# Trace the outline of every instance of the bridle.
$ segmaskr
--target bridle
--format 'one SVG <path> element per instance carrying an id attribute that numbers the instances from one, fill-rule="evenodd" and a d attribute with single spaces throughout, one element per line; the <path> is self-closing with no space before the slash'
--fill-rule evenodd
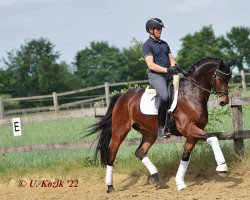
<path id="1" fill-rule="evenodd" d="M 182 75 L 182 79 L 183 78 L 188 81 L 189 81 L 195 85 L 197 87 L 204 91 L 208 92 L 210 94 L 214 94 L 218 96 L 219 97 L 229 94 L 228 89 L 224 89 L 220 90 L 217 89 L 215 84 L 214 83 L 217 77 L 227 83 L 231 78 L 232 74 L 232 72 L 231 68 L 229 73 L 226 73 L 220 70 L 219 67 L 221 63 L 222 62 L 219 62 L 215 71 L 212 77 L 211 86 L 212 84 L 212 90 L 209 90 L 199 85 L 199 83 L 191 77 L 191 79 Z M 180 69 L 181 72 L 185 74 L 187 74 L 188 73 L 184 70 Z"/>
<path id="2" fill-rule="evenodd" d="M 212 93 L 218 96 L 219 97 L 224 96 L 222 95 L 227 95 L 229 94 L 228 90 L 228 86 L 227 89 L 217 90 L 217 89 L 214 83 L 216 79 L 216 77 L 217 77 L 223 81 L 223 82 L 228 83 L 228 82 L 231 78 L 232 74 L 231 68 L 229 72 L 230 73 L 226 73 L 220 70 L 219 71 L 219 66 L 218 66 L 214 73 L 213 77 L 212 78 L 212 89 L 211 93 Z"/>

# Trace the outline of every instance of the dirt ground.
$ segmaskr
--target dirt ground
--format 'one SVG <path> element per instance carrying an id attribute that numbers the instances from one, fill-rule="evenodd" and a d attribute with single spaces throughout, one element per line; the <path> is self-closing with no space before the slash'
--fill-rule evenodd
<path id="1" fill-rule="evenodd" d="M 147 177 L 145 174 L 139 175 L 135 173 L 129 174 L 114 173 L 114 183 L 115 191 L 110 194 L 106 194 L 106 187 L 104 181 L 104 173 L 96 170 L 88 170 L 84 169 L 75 171 L 63 176 L 50 175 L 51 173 L 37 175 L 37 174 L 24 175 L 20 178 L 13 178 L 7 181 L 0 181 L 0 200 L 13 200 L 58 199 L 62 200 L 87 199 L 91 200 L 122 199 L 174 199 L 196 200 L 199 199 L 231 199 L 250 199 L 250 171 L 248 168 L 230 172 L 225 179 L 215 173 L 205 175 L 197 172 L 196 174 L 187 173 L 186 178 L 187 188 L 182 191 L 177 191 L 174 177 L 174 173 L 159 176 L 161 179 L 158 187 L 156 188 L 147 183 Z"/>

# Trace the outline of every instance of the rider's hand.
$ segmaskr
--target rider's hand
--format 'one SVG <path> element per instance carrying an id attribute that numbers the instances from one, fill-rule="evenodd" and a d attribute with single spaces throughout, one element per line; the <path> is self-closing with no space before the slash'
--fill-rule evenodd
<path id="1" fill-rule="evenodd" d="M 177 74 L 181 72 L 179 67 L 180 66 L 176 64 L 175 66 L 169 68 L 169 73 L 175 75 L 173 74 Z"/>

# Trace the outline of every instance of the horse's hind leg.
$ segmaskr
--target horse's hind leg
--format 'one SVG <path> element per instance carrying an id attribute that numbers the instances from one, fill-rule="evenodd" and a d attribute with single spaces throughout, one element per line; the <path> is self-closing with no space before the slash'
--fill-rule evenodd
<path id="1" fill-rule="evenodd" d="M 181 161 L 180 162 L 178 170 L 176 176 L 176 180 L 177 190 L 181 190 L 186 188 L 186 185 L 184 180 L 185 174 L 187 170 L 190 160 L 189 161 L 192 150 L 197 142 L 199 140 L 196 138 L 188 137 L 185 143 L 184 150 Z"/>
<path id="2" fill-rule="evenodd" d="M 106 179 L 105 177 L 106 184 L 108 188 L 107 193 L 109 193 L 113 191 L 114 190 L 113 183 L 113 164 L 115 160 L 116 155 L 121 144 L 126 137 L 131 128 L 128 124 L 123 124 L 123 126 L 119 126 L 115 125 L 112 127 L 112 138 L 109 147 L 108 154 L 109 156 L 106 168 Z M 120 124 L 122 124 L 121 122 Z"/>
<path id="3" fill-rule="evenodd" d="M 149 170 L 150 174 L 149 182 L 154 185 L 157 185 L 159 180 L 158 170 L 157 169 L 147 156 L 147 153 L 149 149 L 153 144 L 156 140 L 157 139 L 157 135 L 146 132 L 141 131 L 142 135 L 143 133 L 142 141 L 140 145 L 136 151 L 135 150 L 135 154 L 142 162 L 147 168 Z"/>

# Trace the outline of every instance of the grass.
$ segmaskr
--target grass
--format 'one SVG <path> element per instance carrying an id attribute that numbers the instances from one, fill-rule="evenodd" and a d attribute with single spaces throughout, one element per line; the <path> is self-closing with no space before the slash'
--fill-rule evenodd
<path id="1" fill-rule="evenodd" d="M 84 132 L 91 124 L 95 123 L 94 117 L 87 117 L 79 119 L 70 119 L 57 121 L 38 123 L 22 124 L 22 136 L 18 137 L 13 136 L 12 127 L 13 126 L 9 125 L 0 126 L 0 148 L 3 147 L 16 146 L 36 144 L 46 144 L 53 143 L 70 142 L 78 140 L 82 137 Z M 209 118 L 209 123 L 207 127 L 207 132 L 220 131 L 228 131 L 232 130 L 231 114 L 229 105 L 222 108 L 217 108 L 209 109 L 210 113 Z M 243 106 L 243 130 L 250 130 L 249 115 L 250 117 L 250 106 Z M 134 130 L 130 131 L 130 132 L 128 137 L 135 138 L 139 138 L 142 136 Z M 250 91 L 242 92 L 241 96 L 250 96 Z M 84 140 L 92 140 L 96 137 L 94 136 L 88 138 L 84 138 Z"/>
<path id="2" fill-rule="evenodd" d="M 26 174 L 39 174 L 48 173 L 59 174 L 63 176 L 66 176 L 68 172 L 71 172 L 78 169 L 87 168 L 91 166 L 96 166 L 93 164 L 92 157 L 93 153 L 90 153 L 89 150 L 83 149 L 79 149 L 75 150 L 51 151 L 31 153 L 21 153 L 17 154 L 17 153 L 5 155 L 5 156 L 0 158 L 0 180 L 9 180 L 12 178 L 17 178 Z"/>
<path id="3" fill-rule="evenodd" d="M 79 169 L 97 167 L 101 174 L 104 170 L 99 166 L 98 168 L 93 159 L 94 149 L 69 149 L 67 150 L 23 153 L 17 153 L 9 154 L 0 157 L 0 179 L 8 180 L 12 177 L 19 177 L 25 175 L 23 174 L 50 172 L 62 175 L 63 176 L 72 171 Z M 183 143 L 177 143 L 175 144 L 157 144 L 153 145 L 149 152 L 149 157 L 158 169 L 161 174 L 169 173 L 169 171 L 176 173 L 183 150 Z M 197 171 L 204 173 L 214 172 L 216 165 L 213 153 L 210 146 L 205 141 L 197 144 L 192 153 L 189 169 L 190 172 Z M 134 173 L 141 174 L 148 174 L 147 170 L 141 162 L 135 157 L 134 153 L 137 147 L 138 146 L 121 146 L 118 152 L 116 161 L 115 162 L 115 168 L 116 172 Z M 233 141 L 221 141 L 221 146 L 230 169 L 234 170 L 234 167 L 239 160 L 243 160 L 246 168 L 250 170 L 250 139 L 244 141 L 247 153 L 243 159 L 234 154 L 233 145 Z"/>
<path id="4" fill-rule="evenodd" d="M 177 170 L 183 151 L 184 143 L 175 143 L 173 144 L 154 144 L 150 150 L 148 155 L 154 164 L 158 167 L 160 171 L 169 170 Z M 210 167 L 213 171 L 215 169 L 216 165 L 215 159 L 210 145 L 205 142 L 200 142 L 196 144 L 196 145 L 192 153 L 191 159 L 192 161 L 189 168 L 191 170 L 208 170 Z M 134 155 L 134 151 L 136 150 L 137 146 L 133 147 L 123 147 L 119 150 L 116 161 L 116 167 L 122 169 L 135 169 L 133 168 L 143 169 L 147 171 L 138 159 Z M 226 160 L 229 165 L 241 159 L 234 152 L 233 145 L 233 141 L 220 141 L 221 147 L 224 154 Z M 250 143 L 250 139 L 245 140 L 245 144 L 246 152 L 249 152 L 245 156 L 246 159 L 249 158 Z M 250 160 L 249 162 L 249 168 L 250 166 Z"/>
<path id="5" fill-rule="evenodd" d="M 0 126 L 0 147 L 20 146 L 24 145 L 41 144 L 58 143 L 67 142 L 71 142 L 79 140 L 87 140 L 91 141 L 94 140 L 95 136 L 93 136 L 82 139 L 82 137 L 89 126 L 95 122 L 95 120 L 92 116 L 79 119 L 72 119 L 56 121 L 39 123 L 22 124 L 22 136 L 16 137 L 13 136 L 12 126 L 8 125 Z M 229 106 L 222 108 L 214 108 L 210 110 L 209 120 L 210 124 L 206 128 L 208 132 L 225 131 L 232 131 L 232 125 Z M 248 123 L 250 114 L 250 106 L 243 106 L 243 130 L 250 130 L 250 123 Z M 142 136 L 140 134 L 133 130 L 129 134 L 128 138 L 139 138 Z"/>
<path id="6" fill-rule="evenodd" d="M 0 147 L 22 146 L 36 144 L 45 144 L 56 143 L 71 142 L 79 140 L 83 140 L 92 141 L 95 139 L 95 135 L 89 137 L 83 138 L 83 136 L 90 125 L 95 123 L 95 117 L 84 117 L 86 118 L 74 119 L 70 119 L 57 121 L 45 122 L 39 123 L 39 122 L 27 124 L 21 124 L 22 136 L 14 137 L 13 134 L 12 125 L 8 125 L 0 126 Z M 134 130 L 130 132 L 129 137 L 135 138 L 141 136 Z"/>
<path id="7" fill-rule="evenodd" d="M 59 121 L 55 121 L 39 123 L 21 124 L 22 132 L 22 136 L 16 137 L 13 136 L 12 125 L 1 126 L 0 143 L 0 147 L 16 146 L 36 144 L 43 144 L 54 143 L 69 142 L 77 140 L 81 137 L 83 132 L 88 126 L 94 122 L 94 118 L 84 118 L 82 119 L 72 119 Z"/>
<path id="8" fill-rule="evenodd" d="M 94 153 L 94 149 L 69 149 L 67 150 L 57 150 L 41 152 L 19 153 L 15 153 L 4 155 L 0 155 L 0 178 L 7 178 L 13 176 L 13 174 L 17 176 L 24 173 L 40 171 L 55 171 L 66 174 L 68 171 L 84 167 L 93 167 L 95 164 L 92 159 Z M 22 136 L 14 137 L 12 131 L 11 125 L 0 126 L 0 147 L 19 146 L 24 145 L 69 142 L 79 140 L 82 136 L 87 127 L 96 121 L 92 116 L 80 119 L 73 119 L 49 122 L 25 124 L 22 124 Z M 179 164 L 183 149 L 183 144 L 180 143 L 176 144 L 159 145 L 157 144 L 153 145 L 149 152 L 149 156 L 158 168 L 160 172 L 164 172 L 168 170 L 176 170 Z M 192 161 L 188 170 L 214 170 L 216 164 L 210 146 L 205 143 L 198 143 L 192 154 Z M 121 171 L 128 171 L 135 170 L 139 172 L 147 173 L 146 169 L 134 155 L 137 146 L 121 146 L 118 153 L 116 161 L 116 170 Z M 210 121 L 214 120 L 209 126 L 212 131 L 227 131 L 232 130 L 232 126 L 229 105 L 228 107 L 212 109 L 210 117 Z M 233 141 L 220 141 L 224 153 L 229 166 L 234 166 L 236 162 L 239 158 L 234 154 L 233 145 Z M 244 129 L 250 130 L 249 115 L 250 117 L 250 106 L 244 106 L 243 111 Z M 250 147 L 250 139 L 244 140 L 247 154 L 244 163 L 250 167 L 250 157 L 249 153 Z M 141 135 L 135 131 L 131 131 L 128 137 L 137 138 Z M 248 91 L 241 96 L 250 96 L 250 92 Z M 93 140 L 95 136 L 83 139 L 86 140 Z"/>

